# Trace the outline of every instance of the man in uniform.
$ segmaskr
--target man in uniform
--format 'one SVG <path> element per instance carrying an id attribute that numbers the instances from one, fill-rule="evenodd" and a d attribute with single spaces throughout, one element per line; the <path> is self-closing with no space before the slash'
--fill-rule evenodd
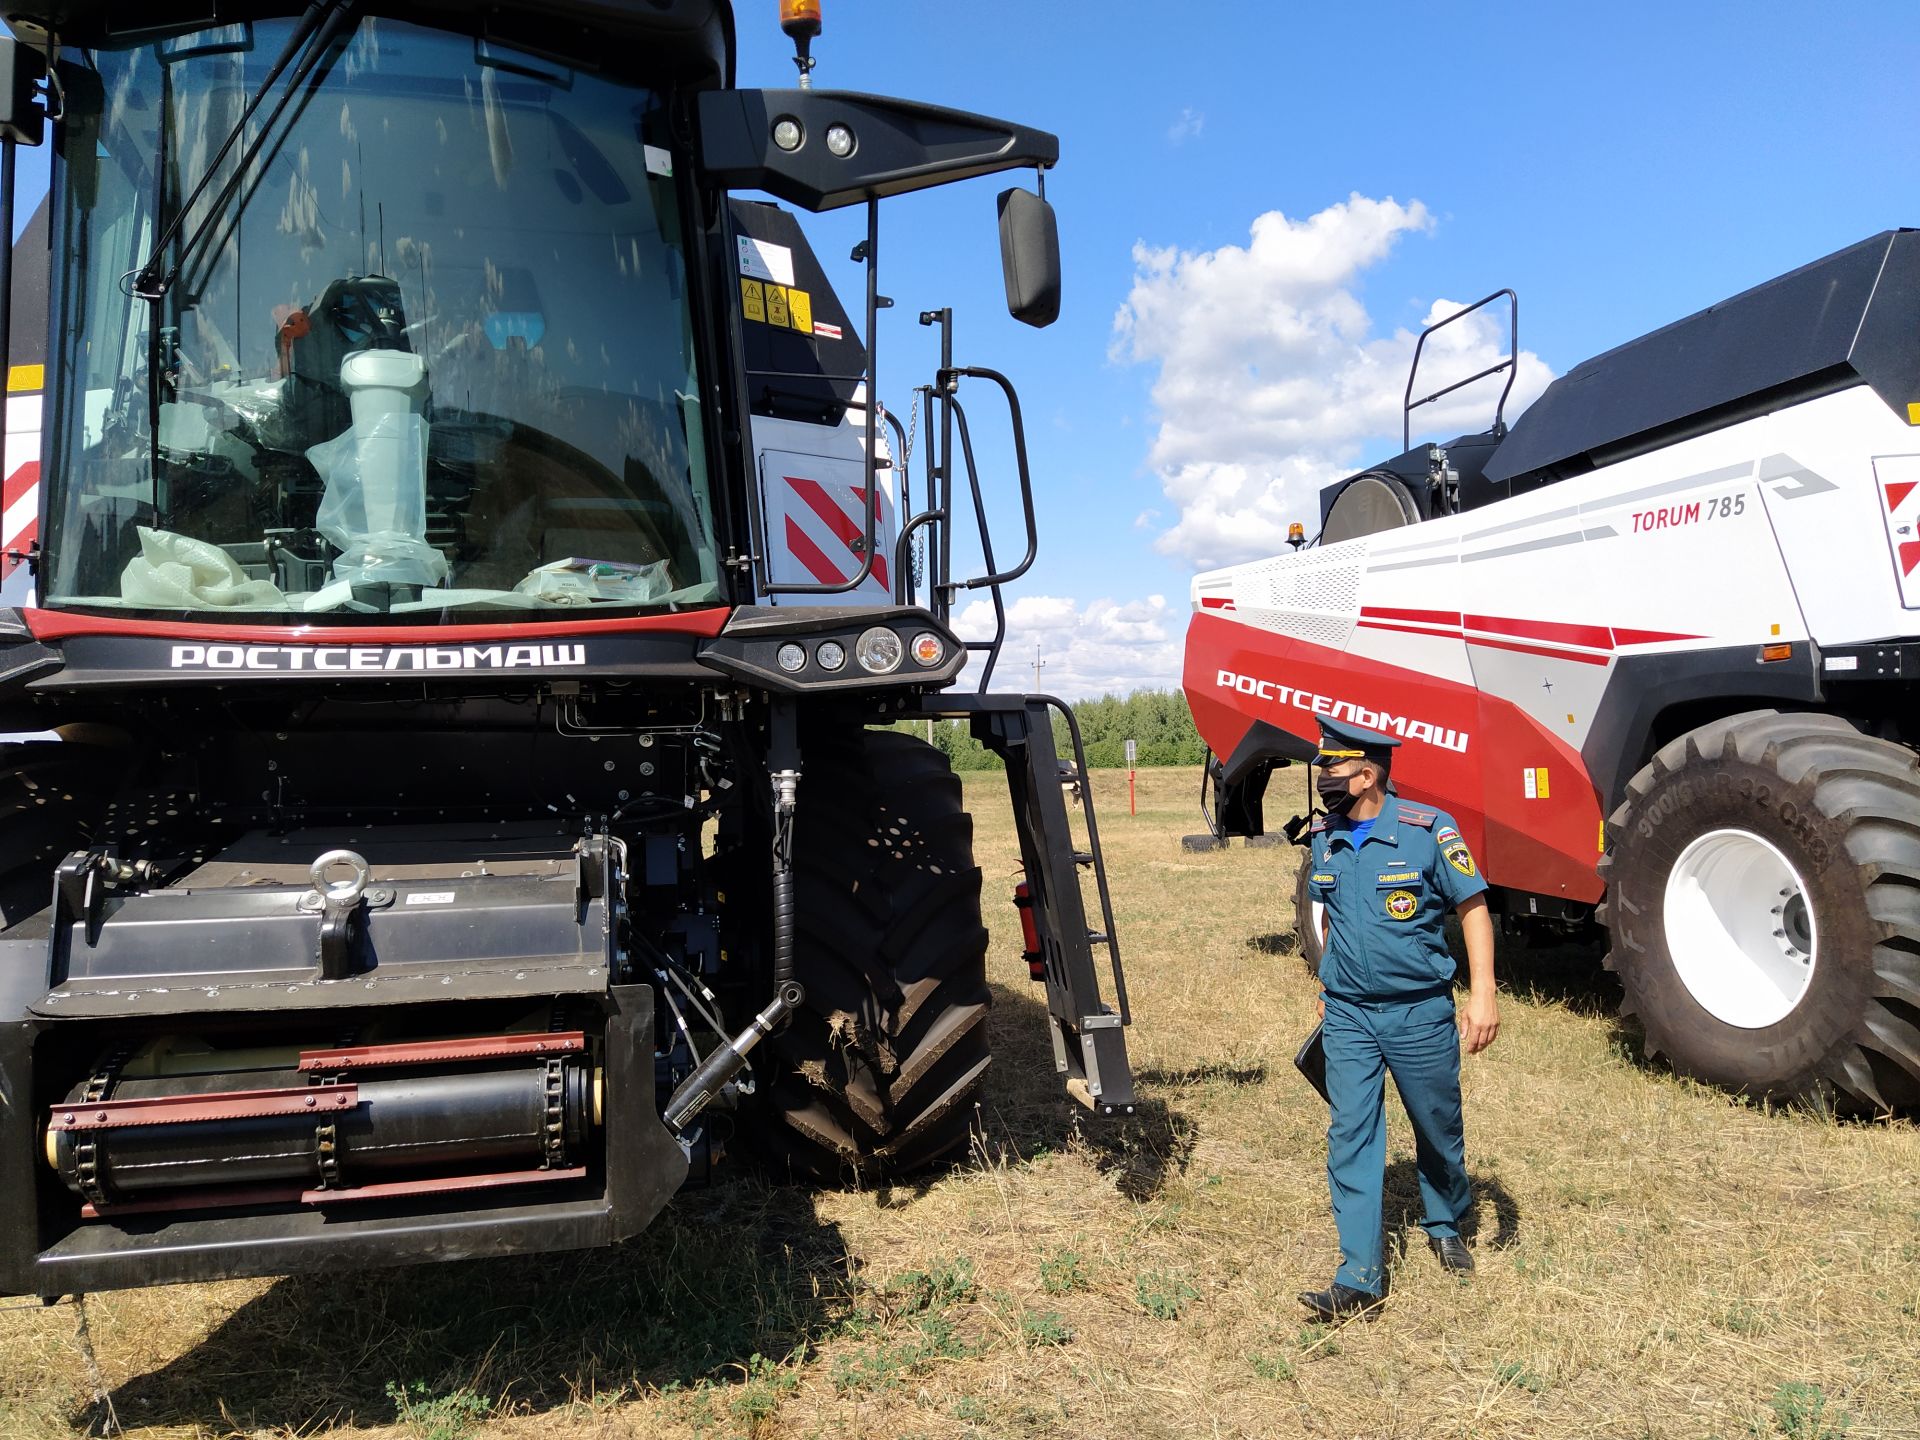
<path id="1" fill-rule="evenodd" d="M 1385 1294 L 1382 1221 L 1385 1156 L 1384 1074 L 1391 1072 L 1414 1129 L 1424 1229 L 1443 1267 L 1469 1273 L 1475 1263 L 1457 1228 L 1472 1203 L 1465 1166 L 1459 1069 L 1461 1044 L 1476 1054 L 1497 1036 L 1492 925 L 1476 864 L 1450 815 L 1403 802 L 1387 784 L 1396 738 L 1355 726 L 1323 720 L 1316 787 L 1327 815 L 1312 826 L 1309 891 L 1324 908 L 1321 1006 L 1330 1105 L 1328 1177 L 1343 1260 L 1330 1286 L 1298 1297 L 1322 1321 L 1377 1314 Z M 1468 953 L 1471 990 L 1456 1022 L 1451 986 L 1456 966 L 1443 935 L 1447 911 L 1459 913 Z"/>

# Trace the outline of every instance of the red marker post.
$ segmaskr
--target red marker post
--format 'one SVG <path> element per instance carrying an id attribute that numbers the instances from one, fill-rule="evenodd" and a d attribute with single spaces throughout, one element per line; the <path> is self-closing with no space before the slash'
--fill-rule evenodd
<path id="1" fill-rule="evenodd" d="M 1135 769 L 1137 749 L 1134 739 L 1125 740 L 1125 757 L 1128 770 L 1129 796 L 1129 805 L 1130 815 L 1138 815 L 1135 796 Z"/>

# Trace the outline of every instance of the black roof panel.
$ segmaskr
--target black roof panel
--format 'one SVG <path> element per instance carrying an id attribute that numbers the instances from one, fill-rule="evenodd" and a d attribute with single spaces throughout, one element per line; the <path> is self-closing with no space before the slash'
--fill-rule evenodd
<path id="1" fill-rule="evenodd" d="M 1867 382 L 1903 414 L 1908 403 L 1920 400 L 1920 230 L 1888 230 L 1587 361 L 1554 382 L 1518 420 L 1485 469 L 1488 482 L 1504 482 L 1518 477 L 1563 478 L 1639 451 L 1844 385 Z"/>

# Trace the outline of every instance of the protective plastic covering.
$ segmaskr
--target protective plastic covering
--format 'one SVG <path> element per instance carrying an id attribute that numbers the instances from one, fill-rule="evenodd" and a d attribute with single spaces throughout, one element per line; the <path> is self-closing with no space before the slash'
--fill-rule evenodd
<path id="1" fill-rule="evenodd" d="M 141 551 L 127 566 L 122 576 L 121 592 L 124 599 L 154 609 L 246 608 L 283 604 L 282 592 L 269 581 L 250 579 L 219 546 L 183 535 L 142 526 L 137 528 Z"/>
<path id="2" fill-rule="evenodd" d="M 672 588 L 667 562 L 639 565 L 571 558 L 537 568 L 515 587 L 515 592 L 555 604 L 587 603 L 607 601 L 641 604 L 657 601 L 667 595 Z"/>
<path id="3" fill-rule="evenodd" d="M 417 354 L 390 350 L 351 353 L 341 364 L 340 384 L 350 397 L 352 429 L 305 452 L 326 486 L 316 517 L 316 529 L 342 551 L 332 567 L 336 582 L 434 586 L 447 577 L 447 559 L 426 541 L 426 480 L 428 429 L 423 410 L 427 389 L 425 364 Z"/>

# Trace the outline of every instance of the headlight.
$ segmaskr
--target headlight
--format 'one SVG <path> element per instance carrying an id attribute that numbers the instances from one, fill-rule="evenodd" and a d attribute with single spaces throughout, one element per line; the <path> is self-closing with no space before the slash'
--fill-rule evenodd
<path id="1" fill-rule="evenodd" d="M 893 630 L 883 627 L 874 627 L 862 633 L 856 642 L 855 655 L 861 666 L 870 673 L 879 674 L 890 673 L 900 665 L 903 657 L 903 646 L 899 637 Z"/>
<path id="2" fill-rule="evenodd" d="M 776 662 L 782 670 L 789 673 L 794 673 L 804 669 L 806 662 L 806 653 L 803 647 L 796 643 L 789 642 L 780 646 L 776 654 Z"/>
<path id="3" fill-rule="evenodd" d="M 772 129 L 772 137 L 777 147 L 783 151 L 790 152 L 796 151 L 803 142 L 804 133 L 799 123 L 791 117 L 783 116 L 778 119 Z"/>
<path id="4" fill-rule="evenodd" d="M 838 671 L 846 662 L 846 652 L 843 646 L 834 641 L 825 641 L 815 651 L 815 659 L 822 668 L 831 671 Z"/>
<path id="5" fill-rule="evenodd" d="M 847 126 L 836 123 L 829 126 L 825 135 L 826 146 L 831 154 L 837 158 L 845 158 L 851 154 L 855 147 L 855 138 L 853 133 Z"/>
<path id="6" fill-rule="evenodd" d="M 914 637 L 911 646 L 911 653 L 916 663 L 924 667 L 933 667 L 939 665 L 945 658 L 945 645 L 939 636 L 929 632 L 922 632 Z"/>

